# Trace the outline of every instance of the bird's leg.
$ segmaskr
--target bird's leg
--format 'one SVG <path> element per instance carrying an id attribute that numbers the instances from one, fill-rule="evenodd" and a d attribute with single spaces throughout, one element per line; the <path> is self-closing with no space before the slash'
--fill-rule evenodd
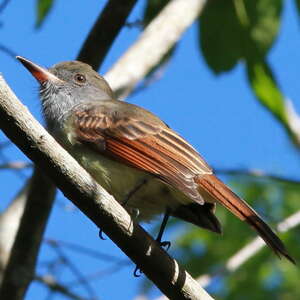
<path id="1" fill-rule="evenodd" d="M 145 178 L 141 180 L 133 189 L 129 191 L 122 202 L 122 205 L 125 206 L 127 205 L 130 199 L 141 187 L 147 183 L 147 178 L 146 180 Z"/>
<path id="2" fill-rule="evenodd" d="M 131 190 L 129 192 L 125 197 L 121 204 L 124 208 L 128 203 L 130 199 L 142 186 L 146 184 L 148 180 L 144 178 Z M 131 214 L 135 220 L 137 218 L 139 214 L 139 211 L 136 207 Z M 102 229 L 99 230 L 99 235 L 100 239 L 105 240 Z"/>
<path id="3" fill-rule="evenodd" d="M 136 265 L 134 272 L 133 273 L 134 277 L 140 277 L 143 273 L 139 267 L 137 266 Z"/>
<path id="4" fill-rule="evenodd" d="M 156 240 L 159 244 L 161 247 L 165 248 L 165 249 L 167 252 L 171 245 L 170 241 L 162 241 L 162 237 L 167 224 L 168 220 L 170 216 L 170 209 L 168 208 L 167 207 L 164 215 L 163 220 L 160 227 L 159 232 L 157 236 Z"/>
<path id="5" fill-rule="evenodd" d="M 163 234 L 167 224 L 168 220 L 170 216 L 170 209 L 168 208 L 167 207 L 164 215 L 163 220 L 160 227 L 159 232 L 156 238 L 156 240 L 163 249 L 164 247 L 167 252 L 170 247 L 172 242 L 168 241 L 161 241 L 162 239 Z M 141 270 L 137 265 L 133 273 L 134 275 L 134 277 L 139 277 L 141 276 L 143 272 Z"/>
<path id="6" fill-rule="evenodd" d="M 102 240 L 106 240 L 106 239 L 103 235 L 103 230 L 101 229 L 99 229 L 99 233 L 98 234 L 100 239 Z"/>
<path id="7" fill-rule="evenodd" d="M 148 180 L 144 178 L 131 190 L 127 194 L 122 202 L 122 206 L 125 207 L 126 207 L 129 201 L 137 191 L 139 191 L 148 181 Z M 139 212 L 138 208 L 134 208 L 136 209 L 133 209 L 131 214 L 135 220 L 138 217 L 139 213 Z"/>

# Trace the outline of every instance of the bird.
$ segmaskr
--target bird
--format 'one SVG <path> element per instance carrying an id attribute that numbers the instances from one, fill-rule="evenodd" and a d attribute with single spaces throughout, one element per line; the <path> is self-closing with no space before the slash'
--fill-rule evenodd
<path id="1" fill-rule="evenodd" d="M 85 63 L 77 61 L 69 61 L 58 63 L 48 69 L 40 66 L 21 56 L 16 57 L 24 65 L 40 84 L 40 96 L 43 114 L 49 131 L 56 139 L 91 175 L 103 187 L 139 222 L 150 221 L 160 214 L 166 214 L 157 239 L 162 246 L 166 246 L 162 240 L 162 234 L 169 216 L 175 217 L 216 233 L 222 233 L 221 225 L 215 214 L 216 205 L 221 204 L 238 218 L 251 226 L 279 258 L 284 257 L 293 263 L 295 262 L 280 239 L 255 211 L 216 176 L 211 168 L 194 147 L 159 118 L 146 109 L 117 99 L 106 80 Z"/>

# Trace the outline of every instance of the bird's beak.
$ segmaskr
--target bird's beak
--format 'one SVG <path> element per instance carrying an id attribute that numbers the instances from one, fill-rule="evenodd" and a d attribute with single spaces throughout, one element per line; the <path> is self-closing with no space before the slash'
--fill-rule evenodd
<path id="1" fill-rule="evenodd" d="M 62 82 L 62 80 L 57 77 L 46 69 L 20 56 L 16 56 L 17 59 L 23 64 L 36 79 L 39 83 L 52 82 Z"/>

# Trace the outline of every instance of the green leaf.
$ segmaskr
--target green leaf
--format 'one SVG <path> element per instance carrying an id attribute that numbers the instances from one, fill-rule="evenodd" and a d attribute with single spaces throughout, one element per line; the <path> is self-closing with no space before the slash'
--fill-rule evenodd
<path id="1" fill-rule="evenodd" d="M 37 12 L 37 17 L 35 27 L 38 28 L 42 25 L 44 21 L 46 16 L 48 15 L 50 11 L 53 6 L 54 0 L 37 0 L 36 6 Z"/>
<path id="2" fill-rule="evenodd" d="M 285 106 L 284 98 L 279 89 L 270 67 L 268 66 L 266 62 L 260 61 L 253 61 L 249 60 L 247 63 L 247 67 L 248 77 L 252 88 L 257 98 L 260 102 L 263 105 L 269 110 L 270 110 L 275 117 L 282 122 L 284 126 L 288 127 Z"/>
<path id="3" fill-rule="evenodd" d="M 203 13 L 200 17 L 200 46 L 205 59 L 210 68 L 216 73 L 227 71 L 233 68 L 242 56 L 241 42 L 243 30 L 239 23 L 235 13 L 233 1 L 229 0 L 220 0 L 218 1 L 208 1 Z"/>
<path id="4" fill-rule="evenodd" d="M 280 22 L 280 15 L 282 8 L 282 0 L 219 0 L 217 1 L 209 1 L 206 6 L 199 20 L 200 45 L 205 59 L 210 68 L 216 73 L 227 71 L 233 68 L 241 58 L 248 59 L 258 56 L 264 57 L 272 45 L 277 35 Z"/>
<path id="5" fill-rule="evenodd" d="M 299 17 L 300 15 L 300 0 L 295 0 L 296 6 L 298 13 Z"/>
<path id="6" fill-rule="evenodd" d="M 249 18 L 249 39 L 253 41 L 256 49 L 260 52 L 263 57 L 269 50 L 277 36 L 280 25 L 280 17 L 282 9 L 282 0 L 265 0 L 253 1 L 245 0 L 245 9 L 248 14 Z M 243 0 L 235 0 L 235 2 L 239 3 L 243 2 Z"/>

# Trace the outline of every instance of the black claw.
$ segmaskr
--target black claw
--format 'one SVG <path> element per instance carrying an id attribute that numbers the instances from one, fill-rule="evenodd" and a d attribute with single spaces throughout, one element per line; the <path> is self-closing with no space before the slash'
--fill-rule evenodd
<path id="1" fill-rule="evenodd" d="M 169 241 L 162 241 L 164 242 L 159 242 L 161 248 L 162 248 L 166 251 L 168 251 L 171 245 L 171 242 Z"/>
<path id="2" fill-rule="evenodd" d="M 141 276 L 143 273 L 139 267 L 137 266 L 136 265 L 134 272 L 133 271 L 134 277 L 138 277 L 137 278 Z"/>
<path id="3" fill-rule="evenodd" d="M 137 219 L 139 215 L 139 209 L 138 208 L 134 208 L 133 210 L 132 208 L 132 213 L 131 214 L 133 219 Z"/>
<path id="4" fill-rule="evenodd" d="M 103 235 L 103 231 L 101 228 L 99 231 L 99 238 L 102 240 L 106 240 L 106 239 Z"/>

